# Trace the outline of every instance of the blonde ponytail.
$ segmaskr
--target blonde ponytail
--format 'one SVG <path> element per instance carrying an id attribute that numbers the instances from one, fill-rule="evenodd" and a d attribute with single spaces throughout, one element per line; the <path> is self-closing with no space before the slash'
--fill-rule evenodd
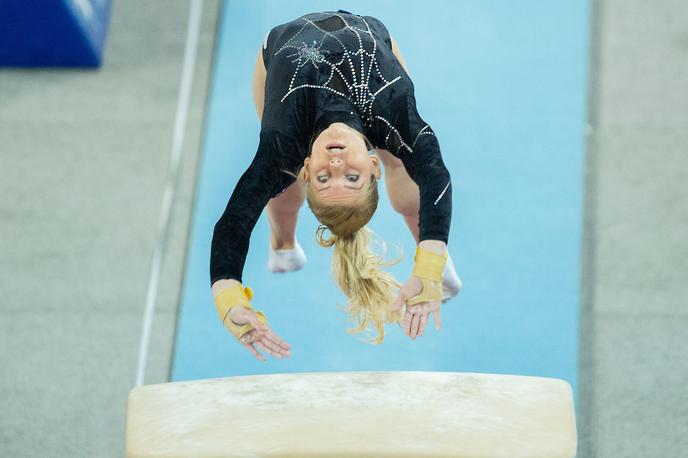
<path id="1" fill-rule="evenodd" d="M 400 261 L 401 257 L 391 261 L 384 261 L 387 249 L 383 240 L 382 242 L 383 252 L 379 256 L 370 250 L 372 231 L 365 226 L 348 236 L 338 236 L 334 234 L 327 238 L 323 236 L 326 226 L 321 224 L 316 231 L 316 241 L 323 247 L 334 246 L 332 261 L 332 275 L 340 288 L 348 298 L 348 304 L 344 310 L 350 320 L 358 323 L 356 328 L 346 330 L 351 334 L 363 332 L 372 326 L 379 335 L 373 339 L 364 342 L 379 346 L 384 340 L 384 323 L 399 323 L 402 311 L 392 312 L 391 307 L 396 297 L 396 292 L 400 285 L 391 274 L 382 271 L 381 267 L 394 265 Z"/>
<path id="2" fill-rule="evenodd" d="M 312 188 L 308 184 L 308 175 L 306 167 L 301 167 L 297 173 L 286 170 L 282 171 L 292 176 L 306 189 L 306 197 L 309 207 L 320 224 L 315 233 L 316 242 L 324 247 L 334 246 L 332 261 L 332 275 L 340 288 L 348 298 L 348 304 L 343 310 L 351 320 L 358 323 L 354 329 L 346 329 L 351 334 L 361 333 L 371 326 L 379 333 L 373 340 L 363 342 L 378 345 L 384 341 L 384 324 L 401 322 L 402 311 L 393 312 L 391 309 L 400 285 L 391 274 L 383 271 L 381 267 L 391 266 L 399 262 L 403 256 L 391 261 L 385 261 L 386 243 L 380 239 L 383 250 L 379 256 L 370 250 L 373 233 L 366 225 L 376 211 L 379 198 L 376 175 L 370 175 L 370 183 L 359 202 L 353 205 L 336 204 L 328 205 L 318 200 Z M 362 135 L 368 149 L 372 150 L 373 146 L 367 138 Z M 329 230 L 332 235 L 328 238 L 324 237 L 324 230 Z"/>

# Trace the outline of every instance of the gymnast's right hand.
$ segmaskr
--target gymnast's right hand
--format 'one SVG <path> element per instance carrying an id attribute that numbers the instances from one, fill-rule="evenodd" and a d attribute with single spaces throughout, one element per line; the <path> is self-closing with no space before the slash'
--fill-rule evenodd
<path id="1" fill-rule="evenodd" d="M 252 290 L 248 287 L 244 287 L 238 282 L 234 280 L 229 280 L 229 286 L 224 287 L 213 285 L 214 299 L 220 319 L 228 331 L 233 335 L 258 359 L 265 362 L 264 356 L 256 350 L 255 345 L 277 358 L 285 356 L 291 356 L 290 345 L 274 333 L 270 328 L 264 314 L 260 311 L 255 311 L 251 305 L 250 300 L 253 295 Z"/>

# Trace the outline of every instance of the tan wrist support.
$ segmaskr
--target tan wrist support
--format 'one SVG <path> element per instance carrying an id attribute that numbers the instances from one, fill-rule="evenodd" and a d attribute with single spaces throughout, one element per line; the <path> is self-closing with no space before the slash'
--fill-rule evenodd
<path id="1" fill-rule="evenodd" d="M 230 333 L 239 339 L 245 334 L 255 328 L 249 323 L 239 325 L 235 324 L 229 316 L 230 310 L 237 306 L 242 306 L 254 310 L 250 302 L 253 296 L 253 292 L 250 287 L 244 287 L 240 284 L 229 288 L 223 289 L 214 299 L 219 318 Z M 267 321 L 262 311 L 256 311 L 259 320 L 266 325 Z"/>
<path id="2" fill-rule="evenodd" d="M 448 253 L 441 255 L 424 249 L 417 246 L 414 261 L 414 267 L 413 276 L 421 278 L 422 288 L 421 293 L 406 300 L 406 305 L 413 305 L 425 302 L 438 302 L 442 300 L 442 275 L 446 261 L 448 257 Z"/>
<path id="3" fill-rule="evenodd" d="M 447 251 L 442 255 L 429 251 L 417 246 L 414 261 L 414 268 L 413 275 L 417 277 L 440 282 L 442 279 L 442 275 L 448 255 Z"/>

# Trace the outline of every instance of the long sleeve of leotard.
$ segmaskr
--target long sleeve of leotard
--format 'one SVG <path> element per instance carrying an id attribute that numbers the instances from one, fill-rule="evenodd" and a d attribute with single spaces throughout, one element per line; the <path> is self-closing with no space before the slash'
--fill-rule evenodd
<path id="1" fill-rule="evenodd" d="M 377 133 L 380 144 L 385 145 L 390 152 L 401 159 L 409 175 L 420 188 L 419 233 L 420 241 L 428 239 L 448 241 L 452 210 L 452 188 L 450 174 L 443 161 L 438 140 L 433 130 L 420 116 L 416 106 L 414 85 L 399 61 L 393 53 L 390 34 L 384 23 L 374 17 L 364 16 L 377 36 L 381 38 L 387 46 L 379 49 L 380 57 L 388 57 L 377 62 L 386 62 L 385 70 L 389 78 L 395 75 L 403 75 L 403 80 L 397 84 L 406 85 L 406 93 L 391 99 L 387 107 L 378 105 L 382 112 L 377 118 L 381 129 Z M 399 134 L 404 140 L 405 145 L 401 145 Z"/>
<path id="2" fill-rule="evenodd" d="M 450 174 L 443 161 L 438 140 L 432 129 L 418 114 L 413 93 L 408 97 L 409 129 L 409 139 L 412 152 L 403 154 L 401 158 L 409 175 L 419 187 L 420 195 L 419 226 L 420 241 L 428 239 L 448 242 L 452 210 L 452 187 Z"/>
<path id="3" fill-rule="evenodd" d="M 256 154 L 250 165 L 239 179 L 223 213 L 215 225 L 211 244 L 210 265 L 210 274 L 211 284 L 220 279 L 234 279 L 242 282 L 242 273 L 249 245 L 250 235 L 262 211 L 271 197 L 278 192 L 279 180 L 279 169 L 273 149 L 274 139 L 269 135 L 261 132 L 259 146 Z"/>

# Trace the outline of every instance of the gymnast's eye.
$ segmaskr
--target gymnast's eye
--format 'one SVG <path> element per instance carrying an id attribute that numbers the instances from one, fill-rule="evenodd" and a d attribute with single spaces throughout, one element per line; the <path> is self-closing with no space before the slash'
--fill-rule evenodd
<path id="1" fill-rule="evenodd" d="M 328 181 L 329 177 L 328 175 L 321 175 L 316 177 L 316 180 L 320 183 L 325 183 Z M 357 182 L 359 179 L 360 175 L 347 175 L 346 177 L 348 181 L 353 182 Z"/>

